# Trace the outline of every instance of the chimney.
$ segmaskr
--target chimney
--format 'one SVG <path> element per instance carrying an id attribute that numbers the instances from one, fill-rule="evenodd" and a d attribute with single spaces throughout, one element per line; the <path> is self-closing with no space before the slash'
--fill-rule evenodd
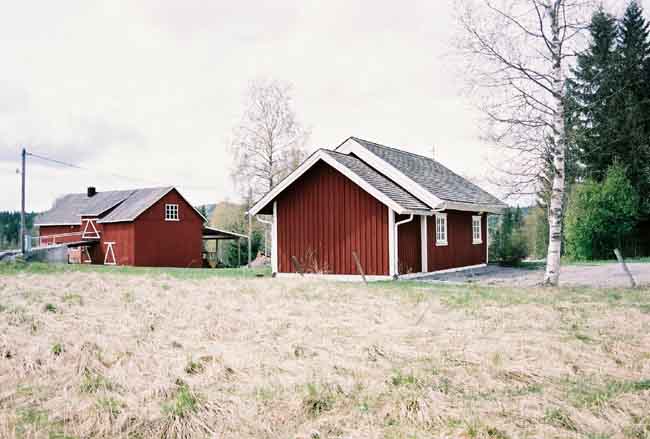
<path id="1" fill-rule="evenodd" d="M 87 190 L 87 195 L 89 198 L 95 196 L 97 192 L 95 187 L 88 187 Z"/>

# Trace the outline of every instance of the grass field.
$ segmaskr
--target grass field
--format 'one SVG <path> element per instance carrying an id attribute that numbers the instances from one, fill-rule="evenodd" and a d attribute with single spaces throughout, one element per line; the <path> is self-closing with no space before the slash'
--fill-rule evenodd
<path id="1" fill-rule="evenodd" d="M 650 438 L 650 290 L 530 289 L 425 285 L 415 282 L 380 283 L 369 285 L 243 277 L 238 273 L 203 274 L 196 271 L 48 267 L 0 268 L 0 438 L 192 438 L 196 437 L 317 439 L 332 438 Z"/>

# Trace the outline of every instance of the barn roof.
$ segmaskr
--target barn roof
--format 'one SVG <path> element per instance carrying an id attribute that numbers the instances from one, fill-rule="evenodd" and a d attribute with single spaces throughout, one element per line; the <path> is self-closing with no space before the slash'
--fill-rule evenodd
<path id="1" fill-rule="evenodd" d="M 413 180 L 432 194 L 442 200 L 480 205 L 501 206 L 505 207 L 505 204 L 495 197 L 468 180 L 457 174 L 433 159 L 358 138 L 352 136 L 353 140 Z"/>
<path id="2" fill-rule="evenodd" d="M 169 186 L 167 187 L 161 187 L 138 189 L 136 190 L 110 213 L 98 221 L 99 223 L 120 222 L 132 221 L 172 190 L 175 188 Z"/>
<path id="3" fill-rule="evenodd" d="M 85 193 L 68 194 L 56 200 L 53 207 L 48 211 L 38 215 L 34 224 L 40 226 L 51 225 L 79 225 L 81 221 L 81 216 L 99 216 L 106 214 L 103 218 L 99 219 L 99 223 L 132 221 L 172 190 L 175 188 L 167 185 L 166 187 L 144 188 L 131 190 L 98 192 L 90 197 Z M 201 217 L 203 216 L 197 211 Z"/>
<path id="4" fill-rule="evenodd" d="M 322 150 L 328 155 L 332 157 L 338 162 L 357 175 L 370 185 L 378 190 L 406 210 L 419 211 L 428 211 L 429 207 L 389 179 L 375 170 L 359 159 L 353 156 L 339 153 L 334 151 Z"/>

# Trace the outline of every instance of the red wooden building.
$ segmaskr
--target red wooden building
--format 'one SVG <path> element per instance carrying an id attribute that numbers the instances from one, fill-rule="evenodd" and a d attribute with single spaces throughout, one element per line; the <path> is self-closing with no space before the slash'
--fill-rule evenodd
<path id="1" fill-rule="evenodd" d="M 91 186 L 86 193 L 68 194 L 57 200 L 52 209 L 38 216 L 34 222 L 39 229 L 39 246 L 66 244 L 71 246 L 71 256 L 80 262 L 96 264 L 171 267 L 202 267 L 203 239 L 228 239 L 236 239 L 240 236 L 203 226 L 206 220 L 174 187 L 147 188 L 131 190 L 98 192 Z"/>
<path id="2" fill-rule="evenodd" d="M 379 279 L 402 274 L 427 273 L 481 266 L 487 263 L 487 214 L 500 212 L 505 206 L 503 202 L 432 159 L 352 137 L 333 150 L 319 149 L 252 207 L 250 214 L 272 215 L 272 267 L 276 274 L 294 273 L 298 270 L 315 273 L 337 275 L 357 275 L 356 254 L 366 274 Z"/>

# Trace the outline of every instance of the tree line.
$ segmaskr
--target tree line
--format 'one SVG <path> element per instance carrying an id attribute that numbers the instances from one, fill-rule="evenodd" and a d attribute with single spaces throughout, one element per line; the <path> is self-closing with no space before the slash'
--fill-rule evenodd
<path id="1" fill-rule="evenodd" d="M 20 247 L 20 229 L 21 221 L 20 212 L 0 211 L 0 250 L 11 249 L 16 249 Z M 33 228 L 33 222 L 36 215 L 35 213 L 26 213 L 26 225 L 28 232 Z"/>
<path id="2" fill-rule="evenodd" d="M 521 245 L 523 237 L 529 253 L 547 258 L 545 283 L 555 285 L 559 278 L 560 254 L 582 259 L 612 257 L 614 247 L 627 247 L 635 253 L 650 252 L 644 236 L 648 234 L 650 211 L 650 48 L 647 23 L 639 2 L 632 0 L 621 17 L 615 17 L 602 6 L 594 8 L 594 3 L 568 0 L 466 0 L 460 18 L 465 37 L 461 46 L 471 65 L 469 83 L 477 90 L 487 122 L 487 137 L 510 155 L 501 168 L 502 184 L 514 195 L 536 194 L 538 207 L 509 227 L 514 241 Z"/>

